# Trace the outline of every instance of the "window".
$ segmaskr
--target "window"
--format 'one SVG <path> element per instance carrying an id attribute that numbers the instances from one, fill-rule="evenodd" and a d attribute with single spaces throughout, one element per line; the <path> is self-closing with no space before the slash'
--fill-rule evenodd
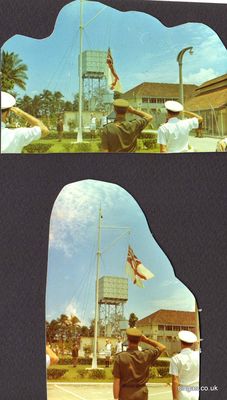
<path id="1" fill-rule="evenodd" d="M 172 331 L 172 326 L 168 325 L 170 326 L 166 326 L 166 330 L 168 331 Z"/>
<path id="2" fill-rule="evenodd" d="M 164 330 L 164 325 L 158 325 L 158 330 Z"/>
<path id="3" fill-rule="evenodd" d="M 173 331 L 180 331 L 180 329 L 181 331 L 180 326 L 173 326 Z"/>

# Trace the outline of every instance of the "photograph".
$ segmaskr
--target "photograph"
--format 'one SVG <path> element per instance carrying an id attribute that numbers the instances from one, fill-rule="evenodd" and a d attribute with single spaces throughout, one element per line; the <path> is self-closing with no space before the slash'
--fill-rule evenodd
<path id="1" fill-rule="evenodd" d="M 65 5 L 59 13 L 52 34 L 44 39 L 36 39 L 17 34 L 6 41 L 1 49 L 1 153 L 47 154 L 54 153 L 151 153 L 227 152 L 227 50 L 216 32 L 203 23 L 188 22 L 174 27 L 166 27 L 156 18 L 143 12 L 133 11 L 122 12 L 98 2 L 79 0 Z"/>
<path id="2" fill-rule="evenodd" d="M 52 210 L 50 222 L 48 263 L 46 298 L 46 356 L 48 400 L 79 398 L 85 400 L 109 400 L 113 399 L 130 400 L 148 400 L 155 398 L 165 400 L 177 399 L 182 400 L 199 400 L 199 382 L 200 340 L 199 313 L 194 295 L 174 274 L 174 267 L 153 236 L 143 212 L 139 205 L 129 193 L 118 185 L 95 180 L 84 180 L 65 186 L 58 195 Z"/>

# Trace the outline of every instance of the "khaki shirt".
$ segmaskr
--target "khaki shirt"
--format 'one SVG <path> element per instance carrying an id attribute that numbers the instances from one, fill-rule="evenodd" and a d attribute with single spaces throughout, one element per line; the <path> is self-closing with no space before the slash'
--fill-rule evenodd
<path id="1" fill-rule="evenodd" d="M 120 387 L 136 387 L 145 385 L 149 379 L 149 367 L 153 365 L 156 359 L 160 356 L 161 352 L 159 350 L 152 347 L 151 349 L 143 350 L 144 351 L 136 350 L 128 350 L 124 352 L 117 354 L 115 360 L 113 370 L 113 374 L 115 378 L 120 378 Z"/>
<path id="2" fill-rule="evenodd" d="M 137 139 L 143 129 L 147 126 L 148 122 L 145 118 L 140 118 L 132 121 L 128 121 L 116 122 L 110 123 L 101 129 L 101 137 L 102 149 L 111 152 L 136 152 Z"/>

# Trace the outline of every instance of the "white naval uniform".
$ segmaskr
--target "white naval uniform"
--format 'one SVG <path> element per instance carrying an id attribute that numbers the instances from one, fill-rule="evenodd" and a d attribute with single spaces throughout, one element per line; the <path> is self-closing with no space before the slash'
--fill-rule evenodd
<path id="1" fill-rule="evenodd" d="M 35 140 L 37 140 L 41 138 L 41 128 L 37 126 L 36 126 L 29 128 L 24 127 L 22 128 L 18 128 L 12 129 L 6 128 L 6 127 L 5 123 L 1 122 L 1 153 L 21 153 L 23 147 L 29 144 Z"/>
<path id="2" fill-rule="evenodd" d="M 93 131 L 91 130 L 96 130 L 96 117 L 92 117 L 90 121 L 90 130 Z"/>
<path id="3" fill-rule="evenodd" d="M 199 123 L 198 118 L 195 117 L 181 120 L 181 119 L 174 117 L 169 119 L 166 123 L 160 126 L 158 130 L 158 137 L 157 142 L 159 144 L 167 146 L 167 153 L 174 153 L 187 152 L 189 149 L 189 134 L 192 129 L 196 129 L 199 127 Z"/>
<path id="4" fill-rule="evenodd" d="M 181 386 L 181 390 L 179 392 L 179 400 L 199 400 L 199 369 L 200 351 L 194 351 L 189 348 L 183 348 L 180 353 L 172 357 L 170 362 L 170 366 L 169 373 L 172 375 L 178 376 L 179 382 L 179 386 Z"/>

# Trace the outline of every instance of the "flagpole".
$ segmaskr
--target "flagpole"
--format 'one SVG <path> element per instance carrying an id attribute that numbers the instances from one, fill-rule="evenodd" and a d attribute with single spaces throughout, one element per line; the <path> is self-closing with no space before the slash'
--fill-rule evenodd
<path id="1" fill-rule="evenodd" d="M 97 350 L 98 330 L 98 321 L 99 293 L 99 276 L 100 270 L 101 250 L 101 230 L 102 226 L 101 225 L 102 219 L 102 215 L 101 206 L 99 210 L 98 231 L 98 236 L 97 257 L 97 261 L 96 278 L 96 282 L 95 303 L 95 314 L 94 333 L 93 354 L 92 365 L 92 369 L 96 369 L 97 367 Z"/>
<path id="2" fill-rule="evenodd" d="M 198 305 L 196 299 L 195 302 L 195 312 L 196 328 L 196 334 L 198 341 L 198 347 L 200 350 L 200 331 L 199 316 Z"/>
<path id="3" fill-rule="evenodd" d="M 83 102 L 83 87 L 82 68 L 82 62 L 83 42 L 83 33 L 84 29 L 83 22 L 83 4 L 84 0 L 80 0 L 80 48 L 79 67 L 79 122 L 77 138 L 77 143 L 79 143 L 83 142 L 82 133 L 82 120 Z"/>

